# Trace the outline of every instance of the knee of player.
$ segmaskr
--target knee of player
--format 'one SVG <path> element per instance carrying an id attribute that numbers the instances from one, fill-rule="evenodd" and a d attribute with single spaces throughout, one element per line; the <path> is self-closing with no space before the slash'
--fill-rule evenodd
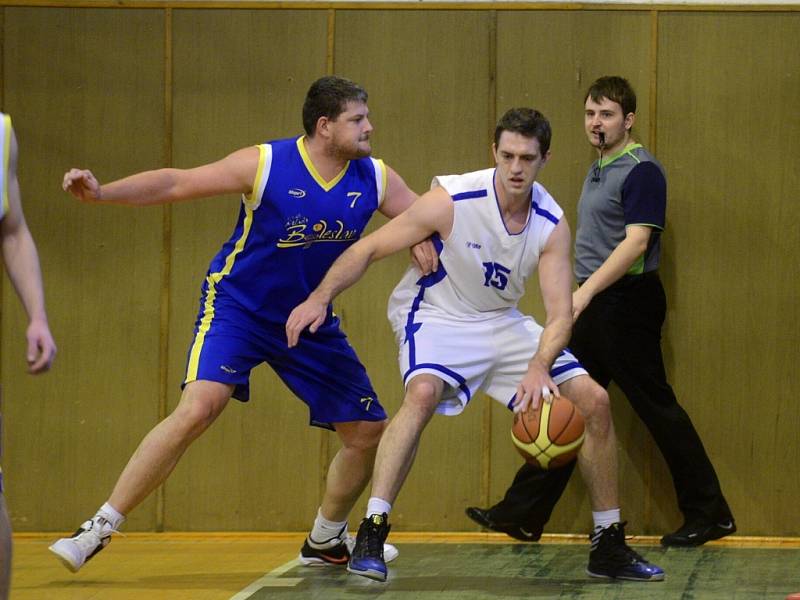
<path id="1" fill-rule="evenodd" d="M 201 397 L 197 397 L 190 402 L 180 404 L 173 413 L 171 417 L 178 425 L 182 429 L 188 434 L 199 434 L 212 424 L 220 412 L 215 403 Z"/>
<path id="2" fill-rule="evenodd" d="M 611 421 L 610 402 L 607 391 L 595 383 L 585 391 L 582 406 L 582 413 L 588 427 L 599 427 L 606 428 Z"/>
<path id="3" fill-rule="evenodd" d="M 372 451 L 376 450 L 386 426 L 387 420 L 381 421 L 362 421 L 358 423 L 358 428 L 353 434 L 342 437 L 342 442 L 344 446 L 350 449 L 360 451 Z"/>
<path id="4" fill-rule="evenodd" d="M 439 402 L 441 395 L 442 385 L 432 378 L 428 377 L 417 377 L 409 385 L 403 402 L 406 407 L 428 414 L 432 414 Z"/>

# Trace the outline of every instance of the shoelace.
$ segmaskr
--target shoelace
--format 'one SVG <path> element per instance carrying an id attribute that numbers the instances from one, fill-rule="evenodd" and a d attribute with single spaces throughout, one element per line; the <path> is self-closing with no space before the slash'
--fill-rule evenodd
<path id="1" fill-rule="evenodd" d="M 640 562 L 641 563 L 648 563 L 645 559 L 634 550 L 626 544 L 624 542 L 622 547 L 626 556 L 629 560 L 630 563 Z"/>
<path id="2" fill-rule="evenodd" d="M 381 538 L 381 527 L 371 522 L 368 522 L 367 528 L 363 529 L 359 531 L 359 536 L 363 541 L 362 547 L 364 548 L 362 555 L 373 556 L 382 556 L 383 548 L 383 542 Z M 363 531 L 363 536 L 361 535 Z"/>
<path id="3" fill-rule="evenodd" d="M 110 526 L 109 522 L 99 523 L 92 519 L 88 528 L 82 528 L 85 530 L 73 538 L 75 543 L 82 551 L 86 552 L 92 550 L 98 545 L 102 543 L 103 538 L 109 537 L 114 533 L 121 533 Z"/>

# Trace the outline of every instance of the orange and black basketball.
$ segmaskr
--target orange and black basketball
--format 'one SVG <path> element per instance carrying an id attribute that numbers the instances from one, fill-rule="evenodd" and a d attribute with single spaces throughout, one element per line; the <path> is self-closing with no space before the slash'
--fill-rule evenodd
<path id="1" fill-rule="evenodd" d="M 576 458 L 584 439 L 584 420 L 572 402 L 563 396 L 553 398 L 553 403 L 540 402 L 540 406 L 535 411 L 530 409 L 523 413 L 515 414 L 511 432 L 514 445 L 527 462 L 543 469 L 557 468 L 568 463 Z"/>

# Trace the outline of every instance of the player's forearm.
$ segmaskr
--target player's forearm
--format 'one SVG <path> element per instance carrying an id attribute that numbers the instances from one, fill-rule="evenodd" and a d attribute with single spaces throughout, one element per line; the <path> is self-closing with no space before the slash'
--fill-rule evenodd
<path id="1" fill-rule="evenodd" d="M 570 314 L 556 317 L 547 322 L 542 332 L 537 352 L 532 358 L 530 362 L 536 362 L 542 366 L 548 373 L 559 354 L 569 343 L 572 327 L 572 319 Z"/>
<path id="2" fill-rule="evenodd" d="M 28 315 L 30 321 L 38 321 L 47 322 L 41 273 L 37 249 L 26 226 L 12 234 L 4 236 L 2 246 L 3 258 L 10 279 Z"/>
<path id="3" fill-rule="evenodd" d="M 189 198 L 182 197 L 180 189 L 180 173 L 178 169 L 165 168 L 157 170 L 143 172 L 100 186 L 100 196 L 98 201 L 104 203 L 135 205 L 144 205 L 163 204 Z"/>
<path id="4" fill-rule="evenodd" d="M 362 242 L 357 242 L 346 251 L 334 262 L 321 282 L 311 295 L 315 300 L 327 304 L 331 303 L 336 296 L 357 282 L 363 276 L 374 257 L 374 253 L 365 247 Z"/>

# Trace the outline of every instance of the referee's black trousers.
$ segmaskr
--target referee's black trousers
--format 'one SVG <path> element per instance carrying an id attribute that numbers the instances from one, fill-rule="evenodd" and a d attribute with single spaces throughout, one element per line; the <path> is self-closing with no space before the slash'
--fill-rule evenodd
<path id="1" fill-rule="evenodd" d="M 651 433 L 670 470 L 680 509 L 687 523 L 696 519 L 720 522 L 733 517 L 724 497 L 714 468 L 688 415 L 678 403 L 671 387 L 667 382 L 661 349 L 661 331 L 666 312 L 666 300 L 662 285 L 656 272 L 643 275 L 625 277 L 596 296 L 575 323 L 569 347 L 594 379 L 605 388 L 613 380 L 625 394 L 632 407 Z M 521 467 L 502 501 L 490 509 L 490 517 L 497 522 L 514 522 L 531 527 L 541 526 L 548 521 L 556 503 L 562 494 L 574 467 L 573 463 L 555 471 L 542 471 L 526 464 Z"/>

